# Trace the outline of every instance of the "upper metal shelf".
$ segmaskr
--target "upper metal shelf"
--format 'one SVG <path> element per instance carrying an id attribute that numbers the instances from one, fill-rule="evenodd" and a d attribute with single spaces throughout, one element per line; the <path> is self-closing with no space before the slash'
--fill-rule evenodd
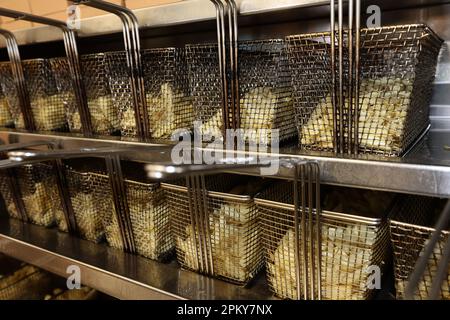
<path id="1" fill-rule="evenodd" d="M 307 153 L 296 148 L 282 148 L 279 153 L 270 155 L 288 159 L 310 159 L 318 162 L 321 170 L 321 181 L 326 184 L 330 184 L 412 194 L 450 198 L 450 152 L 445 149 L 445 145 L 450 145 L 450 136 L 448 131 L 430 131 L 408 155 L 402 158 L 387 158 L 370 155 L 348 156 L 335 157 L 328 153 Z M 153 144 L 146 144 L 131 140 L 122 140 L 117 137 L 102 137 L 90 139 L 71 135 L 54 133 L 44 134 L 20 133 L 13 130 L 0 130 L 0 139 L 5 143 L 23 142 L 46 139 L 55 140 L 64 148 L 74 148 L 122 145 L 127 147 L 131 150 L 124 155 L 124 160 L 137 161 L 150 163 L 157 162 L 170 161 L 170 152 L 164 153 L 153 153 L 149 147 Z M 290 178 L 294 173 L 287 169 L 281 169 L 274 178 Z M 241 169 L 232 172 L 241 174 L 256 175 L 261 173 L 256 169 Z"/>
<path id="2" fill-rule="evenodd" d="M 214 6 L 207 1 L 203 0 L 187 0 L 176 3 L 139 9 L 133 11 L 139 20 L 140 27 L 162 27 L 211 20 L 215 19 L 216 15 Z M 299 19 L 310 18 L 327 15 L 328 10 L 322 10 L 329 4 L 328 0 L 238 0 L 236 1 L 240 15 L 254 15 L 272 13 L 296 9 L 302 10 L 299 15 Z M 81 22 L 81 28 L 77 34 L 82 37 L 110 34 L 121 32 L 121 24 L 118 18 L 111 14 L 84 19 Z M 37 27 L 19 30 L 14 32 L 19 44 L 29 44 L 47 42 L 51 41 L 62 40 L 61 34 L 53 28 L 46 26 Z M 437 4 L 450 3 L 448 0 L 399 0 L 395 1 L 379 0 L 371 0 L 369 4 L 377 4 L 381 6 L 383 10 L 387 10 Z M 0 46 L 5 47 L 4 43 L 0 41 Z"/>

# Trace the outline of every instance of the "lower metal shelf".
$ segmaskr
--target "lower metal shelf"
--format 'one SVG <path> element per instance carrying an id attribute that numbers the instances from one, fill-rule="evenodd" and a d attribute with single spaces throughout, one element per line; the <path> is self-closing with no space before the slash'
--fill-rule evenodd
<path id="1" fill-rule="evenodd" d="M 108 247 L 104 244 L 95 244 L 55 230 L 23 223 L 17 220 L 0 217 L 0 252 L 22 261 L 29 263 L 63 277 L 67 277 L 72 274 L 67 272 L 69 266 L 79 266 L 82 283 L 114 297 L 121 299 L 209 299 L 263 300 L 273 298 L 262 274 L 246 288 L 238 286 L 181 269 L 175 262 L 166 264 L 153 261 Z"/>

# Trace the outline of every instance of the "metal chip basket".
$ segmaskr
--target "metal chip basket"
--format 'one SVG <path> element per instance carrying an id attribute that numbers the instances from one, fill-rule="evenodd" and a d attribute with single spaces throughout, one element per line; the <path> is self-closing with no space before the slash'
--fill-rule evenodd
<path id="1" fill-rule="evenodd" d="M 134 240 L 136 253 L 148 258 L 155 260 L 164 259 L 173 248 L 173 243 L 170 231 L 169 216 L 168 205 L 164 197 L 164 193 L 159 184 L 151 183 L 146 183 L 130 180 L 125 180 L 126 195 L 121 195 L 126 197 L 128 205 L 132 236 Z M 120 229 L 120 227 L 114 207 L 113 197 L 108 176 L 98 176 L 99 187 L 99 191 L 107 203 L 108 208 L 103 215 L 103 220 L 107 241 L 110 246 L 121 249 L 125 248 L 122 238 L 122 232 L 127 232 Z"/>
<path id="2" fill-rule="evenodd" d="M 205 178 L 206 189 L 201 191 L 205 195 L 206 207 L 200 210 L 205 214 L 204 222 L 197 220 L 193 215 L 198 214 L 190 211 L 190 194 L 185 184 L 181 182 L 173 184 L 162 183 L 170 208 L 172 230 L 176 244 L 177 259 L 183 268 L 207 274 L 240 284 L 244 284 L 251 280 L 263 266 L 262 248 L 260 242 L 260 230 L 258 220 L 258 213 L 251 196 L 228 193 L 236 183 L 235 178 L 228 176 L 212 176 Z M 212 264 L 212 269 L 207 269 L 206 264 Z M 203 254 L 208 251 L 207 257 Z M 203 248 L 206 242 L 206 250 Z"/>
<path id="3" fill-rule="evenodd" d="M 240 41 L 238 48 L 239 52 L 240 116 L 240 128 L 247 130 L 243 139 L 248 142 L 271 144 L 272 130 L 279 129 L 279 140 L 283 142 L 296 136 L 295 123 L 292 118 L 293 111 L 292 90 L 285 44 L 283 40 L 262 40 L 258 41 Z M 200 129 L 201 133 L 208 133 L 213 135 L 217 138 L 222 136 L 223 123 L 222 108 L 222 90 L 219 70 L 217 45 L 203 44 L 201 45 L 187 45 L 186 50 L 188 65 L 189 82 L 194 104 L 195 120 L 203 122 Z"/>
<path id="4" fill-rule="evenodd" d="M 39 164 L 27 165 L 12 169 L 11 173 L 18 179 L 18 186 L 20 194 L 15 195 L 8 182 L 8 172 L 4 171 L 2 173 L 1 193 L 4 199 L 9 215 L 14 218 L 21 218 L 20 212 L 17 208 L 14 200 L 14 196 L 20 197 L 24 204 L 25 212 L 29 222 L 39 225 L 46 226 L 52 226 L 55 221 L 54 216 L 56 211 L 60 210 L 61 203 L 56 185 L 57 185 L 55 172 L 50 164 L 40 163 Z"/>
<path id="5" fill-rule="evenodd" d="M 372 193 L 363 191 L 361 196 L 353 189 L 330 190 L 322 188 L 323 209 L 321 217 L 321 285 L 320 289 L 322 299 L 338 300 L 360 300 L 369 298 L 374 292 L 368 285 L 370 273 L 369 267 L 375 266 L 383 270 L 387 258 L 388 240 L 388 225 L 384 217 L 387 212 L 387 205 L 392 199 L 386 194 L 380 195 L 371 202 L 367 199 Z M 296 261 L 294 220 L 293 183 L 285 182 L 275 185 L 255 197 L 255 202 L 260 213 L 262 240 L 265 250 L 267 276 L 270 288 L 277 296 L 287 299 L 305 299 L 297 294 L 296 270 L 299 262 Z M 365 214 L 368 207 L 377 212 L 373 214 Z M 300 266 L 300 275 L 304 272 Z M 318 268 L 316 259 L 314 267 Z"/>
<path id="6" fill-rule="evenodd" d="M 184 52 L 177 48 L 163 48 L 161 49 L 149 49 L 141 51 L 147 108 L 149 117 L 149 125 L 152 138 L 159 139 L 170 139 L 176 129 L 190 129 L 193 124 L 193 114 L 192 105 L 188 90 L 186 65 Z M 125 51 L 106 53 L 110 72 L 111 90 L 118 112 L 122 136 L 137 136 L 136 122 L 132 96 L 130 78 Z"/>
<path id="7" fill-rule="evenodd" d="M 9 111 L 11 115 L 12 125 L 19 127 L 22 125 L 22 128 L 24 122 L 20 105 L 19 98 L 13 75 L 11 68 L 11 64 L 8 62 L 0 62 L 0 81 L 2 92 L 5 98 L 5 102 L 9 108 Z"/>
<path id="8" fill-rule="evenodd" d="M 429 126 L 429 105 L 438 56 L 442 41 L 426 25 L 406 25 L 361 30 L 360 87 L 358 131 L 359 153 L 374 153 L 389 156 L 400 156 L 406 152 Z M 312 150 L 333 151 L 333 129 L 332 84 L 330 32 L 287 36 L 288 50 L 294 96 L 294 106 L 301 148 Z M 344 114 L 345 135 L 348 139 L 348 114 Z M 350 102 L 347 96 L 344 103 Z M 349 54 L 344 50 L 344 56 Z M 344 42 L 348 42 L 345 36 Z M 345 73 L 344 78 L 349 76 Z"/>
<path id="9" fill-rule="evenodd" d="M 113 100 L 109 80 L 109 72 L 106 58 L 104 53 L 84 55 L 80 57 L 82 72 L 87 98 L 88 108 L 90 112 L 93 131 L 96 134 L 110 135 L 116 133 L 119 127 L 118 115 L 116 105 Z M 71 132 L 81 132 L 82 126 L 80 115 L 77 109 L 72 109 L 68 114 L 68 120 Z"/>
<path id="10" fill-rule="evenodd" d="M 397 298 L 401 299 L 405 297 L 405 289 L 409 278 L 422 251 L 431 237 L 435 229 L 431 227 L 434 222 L 432 218 L 436 217 L 436 213 L 440 213 L 440 208 L 439 201 L 435 199 L 423 197 L 409 196 L 401 203 L 398 206 L 391 217 L 390 226 L 391 239 L 394 256 L 394 265 L 396 284 Z M 420 282 L 415 297 L 417 299 L 427 299 L 429 295 L 439 262 L 443 256 L 445 244 L 450 234 L 450 225 L 447 230 L 442 232 L 440 240 L 436 246 L 432 255 L 429 259 L 425 272 Z M 449 268 L 446 281 L 442 282 L 440 297 L 445 300 L 450 300 L 450 268 Z"/>
<path id="11" fill-rule="evenodd" d="M 108 206 L 107 195 L 101 195 L 100 190 L 104 190 L 103 179 L 104 175 L 96 173 L 85 172 L 81 172 L 70 169 L 66 169 L 66 176 L 68 189 L 73 209 L 76 226 L 80 237 L 95 242 L 101 242 L 104 238 L 104 232 L 103 218 L 111 208 Z"/>
<path id="12" fill-rule="evenodd" d="M 41 131 L 67 131 L 66 118 L 66 109 L 63 97 L 58 93 L 56 81 L 50 65 L 49 61 L 44 59 L 36 59 L 23 61 L 22 62 L 27 89 L 30 97 L 31 108 L 36 126 L 36 130 Z M 15 121 L 15 127 L 19 129 L 26 129 L 21 114 L 14 78 L 13 80 L 9 63 L 3 63 L 1 69 L 1 73 L 7 77 L 2 82 L 3 91 L 11 108 L 11 112 Z"/>

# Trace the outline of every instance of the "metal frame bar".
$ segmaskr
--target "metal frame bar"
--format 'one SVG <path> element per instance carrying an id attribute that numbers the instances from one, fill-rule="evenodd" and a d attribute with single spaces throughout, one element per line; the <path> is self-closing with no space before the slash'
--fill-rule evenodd
<path id="1" fill-rule="evenodd" d="M 73 0 L 72 2 L 76 4 L 82 4 L 114 14 L 119 17 L 122 23 L 122 28 L 124 40 L 124 45 L 127 58 L 127 63 L 130 72 L 133 102 L 137 132 L 139 138 L 143 141 L 147 141 L 151 138 L 149 118 L 146 100 L 143 73 L 139 32 L 139 23 L 132 11 L 124 7 L 104 1 L 98 0 Z"/>
<path id="2" fill-rule="evenodd" d="M 204 175 L 197 175 L 193 174 L 186 177 L 187 194 L 189 202 L 189 209 L 191 217 L 191 223 L 193 230 L 193 236 L 195 240 L 195 250 L 199 259 L 196 261 L 198 269 L 201 272 L 210 275 L 214 275 L 214 267 L 212 253 L 211 237 L 210 233 L 209 216 L 206 185 Z"/>
<path id="3" fill-rule="evenodd" d="M 228 95 L 228 84 L 226 70 L 227 70 L 226 55 L 225 28 L 225 9 L 223 4 L 221 0 L 210 0 L 214 5 L 216 9 L 217 31 L 218 46 L 219 72 L 221 80 L 222 94 L 222 108 L 223 126 L 222 131 L 223 139 L 226 140 L 226 131 L 229 127 L 230 123 L 229 118 Z"/>
<path id="4" fill-rule="evenodd" d="M 238 49 L 238 10 L 236 4 L 234 0 L 224 0 L 227 6 L 228 21 L 229 35 L 229 48 L 230 52 L 229 56 L 230 60 L 231 76 L 231 97 L 232 119 L 231 127 L 236 130 L 240 128 L 240 107 L 239 90 Z"/>
<path id="5" fill-rule="evenodd" d="M 294 195 L 294 212 L 295 256 L 297 299 L 314 300 L 321 300 L 321 218 L 320 195 L 320 170 L 317 163 L 309 162 L 299 162 L 294 165 L 293 189 Z"/>
<path id="6" fill-rule="evenodd" d="M 83 130 L 84 135 L 88 137 L 92 135 L 92 126 L 90 114 L 87 102 L 87 98 L 83 81 L 81 68 L 75 34 L 73 30 L 69 29 L 65 23 L 61 21 L 13 10 L 4 8 L 0 8 L 0 15 L 16 19 L 34 22 L 59 28 L 63 33 L 64 44 L 69 66 L 70 72 L 72 76 L 72 81 Z M 24 99 L 25 111 L 27 111 L 27 117 L 33 118 L 27 90 L 24 81 L 24 86 L 26 93 L 26 97 L 22 98 Z M 24 121 L 28 121 L 27 128 L 29 130 L 35 130 L 36 128 L 33 119 L 25 119 L 26 114 L 24 112 Z M 15 45 L 8 45 L 8 51 L 13 49 L 17 52 L 18 61 L 20 62 L 20 57 L 18 52 L 17 41 Z M 18 70 L 19 74 L 18 75 L 20 81 L 20 77 L 23 77 L 23 71 Z"/>
<path id="7" fill-rule="evenodd" d="M 111 186 L 116 217 L 118 222 L 124 248 L 125 252 L 136 253 L 136 249 L 134 235 L 132 228 L 128 203 L 127 198 L 125 183 L 121 167 L 120 156 L 117 154 L 113 154 L 105 157 L 105 161 Z"/>
<path id="8" fill-rule="evenodd" d="M 356 155 L 359 153 L 359 123 L 360 85 L 360 64 L 361 28 L 361 0 L 356 0 L 355 11 L 355 29 L 356 33 L 355 38 L 355 55 L 354 76 L 355 74 L 353 91 L 354 93 L 354 102 L 355 104 L 354 109 L 354 113 L 353 117 L 354 123 L 353 148 L 354 147 L 353 153 Z"/>
<path id="9" fill-rule="evenodd" d="M 344 58 L 343 51 L 344 47 L 343 12 L 343 0 L 338 0 L 338 66 L 338 94 L 337 107 L 339 118 L 338 131 L 339 129 L 338 140 L 338 152 L 342 154 L 344 151 L 344 113 L 345 96 L 344 95 Z"/>
<path id="10" fill-rule="evenodd" d="M 336 5 L 335 0 L 330 0 L 330 26 L 331 56 L 332 90 L 333 119 L 333 143 L 334 153 L 337 154 L 339 153 L 338 138 L 338 124 L 337 115 L 338 117 L 337 108 L 337 102 L 338 100 L 336 84 L 336 26 L 335 15 Z"/>
<path id="11" fill-rule="evenodd" d="M 330 17 L 331 51 L 332 93 L 333 115 L 333 133 L 334 153 L 339 154 L 347 153 L 357 155 L 359 151 L 359 117 L 360 75 L 360 45 L 361 39 L 360 35 L 361 25 L 361 0 L 348 0 L 348 34 L 347 45 L 345 45 L 344 36 L 344 0 L 337 0 L 338 21 L 337 24 L 337 40 L 336 37 L 336 0 L 330 0 Z M 348 47 L 348 78 L 346 82 L 344 78 L 345 66 L 344 47 Z M 345 138 L 345 128 L 347 124 L 348 130 L 348 134 Z M 347 109 L 347 118 L 343 117 Z M 345 88 L 347 88 L 347 98 L 345 92 Z M 337 53 L 336 50 L 336 39 L 337 41 Z"/>

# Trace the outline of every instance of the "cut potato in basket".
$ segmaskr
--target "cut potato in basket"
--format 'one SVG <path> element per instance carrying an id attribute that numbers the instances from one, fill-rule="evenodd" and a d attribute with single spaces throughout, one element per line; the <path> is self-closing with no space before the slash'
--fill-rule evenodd
<path id="1" fill-rule="evenodd" d="M 382 79 L 375 79 L 363 80 L 361 84 L 359 120 L 359 144 L 361 148 L 376 149 L 387 151 L 400 151 L 402 147 L 401 143 L 404 132 L 404 119 L 409 106 L 412 87 L 412 80 L 396 78 L 398 79 L 380 78 Z M 333 122 L 334 120 L 331 96 L 328 96 L 318 104 L 312 113 L 307 123 L 300 128 L 301 144 L 307 146 L 313 146 L 321 148 L 333 148 Z M 348 131 L 344 135 L 348 137 Z"/>

